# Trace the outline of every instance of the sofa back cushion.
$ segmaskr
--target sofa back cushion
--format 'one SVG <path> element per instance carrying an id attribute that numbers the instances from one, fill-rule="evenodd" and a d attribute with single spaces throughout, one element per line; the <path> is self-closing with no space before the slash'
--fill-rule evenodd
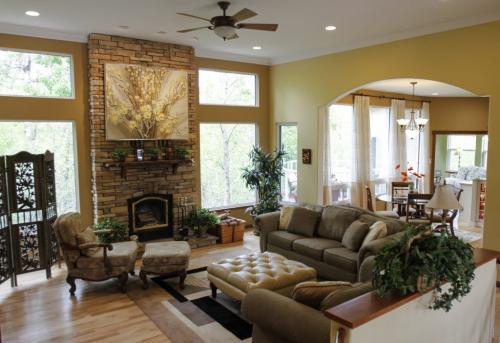
<path id="1" fill-rule="evenodd" d="M 362 214 L 359 219 L 364 222 L 370 226 L 374 224 L 375 222 L 380 221 L 384 222 L 386 224 L 387 228 L 387 235 L 391 235 L 398 232 L 403 231 L 405 223 L 401 220 L 378 216 L 374 214 Z"/>
<path id="2" fill-rule="evenodd" d="M 286 230 L 291 233 L 297 234 L 309 237 L 313 237 L 315 232 L 318 221 L 320 216 L 319 212 L 303 207 L 294 207 L 289 220 Z"/>
<path id="3" fill-rule="evenodd" d="M 342 240 L 342 245 L 346 248 L 352 251 L 358 251 L 362 244 L 364 239 L 369 231 L 369 225 L 359 220 L 355 220 L 357 221 L 352 222 L 347 229 L 344 234 Z"/>
<path id="4" fill-rule="evenodd" d="M 351 223 L 358 219 L 363 212 L 355 208 L 344 206 L 339 206 L 333 205 L 324 207 L 321 218 L 318 230 L 318 236 L 325 238 L 333 239 L 341 242 L 345 232 Z"/>

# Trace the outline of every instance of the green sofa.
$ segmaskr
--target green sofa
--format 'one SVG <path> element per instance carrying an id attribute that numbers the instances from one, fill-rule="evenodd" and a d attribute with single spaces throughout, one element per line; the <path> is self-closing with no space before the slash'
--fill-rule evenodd
<path id="1" fill-rule="evenodd" d="M 364 209 L 350 206 L 340 205 L 325 206 L 302 204 L 299 206 L 308 208 L 317 212 L 318 216 L 316 227 L 312 228 L 314 233 L 312 237 L 298 234 L 279 229 L 280 212 L 267 213 L 257 217 L 255 221 L 256 228 L 260 233 L 260 248 L 262 252 L 267 251 L 278 253 L 292 260 L 296 260 L 316 269 L 320 278 L 328 280 L 338 280 L 355 282 L 359 279 L 358 272 L 362 263 L 366 257 L 377 254 L 381 247 L 391 240 L 399 238 L 404 228 L 404 222 L 397 219 L 382 217 Z M 370 226 L 377 221 L 383 221 L 387 227 L 387 237 L 375 240 L 362 246 L 358 251 L 354 251 L 342 245 L 343 236 L 350 224 L 358 219 Z"/>

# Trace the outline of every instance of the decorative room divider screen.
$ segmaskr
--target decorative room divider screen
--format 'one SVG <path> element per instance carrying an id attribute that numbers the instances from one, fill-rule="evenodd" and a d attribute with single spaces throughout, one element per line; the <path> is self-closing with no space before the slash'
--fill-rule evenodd
<path id="1" fill-rule="evenodd" d="M 24 151 L 11 156 L 0 156 L 0 283 L 11 279 L 11 286 L 17 286 L 17 275 L 29 272 L 46 269 L 47 278 L 51 277 L 51 267 L 59 258 L 59 249 L 52 225 L 57 217 L 54 160 L 54 154 L 48 151 L 44 154 L 34 155 Z"/>

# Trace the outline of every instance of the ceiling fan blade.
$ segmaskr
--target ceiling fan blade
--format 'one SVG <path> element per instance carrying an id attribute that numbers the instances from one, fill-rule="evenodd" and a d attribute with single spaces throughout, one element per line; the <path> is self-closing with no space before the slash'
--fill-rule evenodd
<path id="1" fill-rule="evenodd" d="M 198 19 L 210 22 L 210 19 L 205 18 L 194 15 L 189 14 L 185 13 L 178 13 L 176 14 L 181 15 L 189 17 Z"/>
<path id="2" fill-rule="evenodd" d="M 243 9 L 235 14 L 236 15 L 231 16 L 235 23 L 248 19 L 257 15 L 258 14 L 246 8 L 245 8 Z"/>
<path id="3" fill-rule="evenodd" d="M 204 27 L 200 27 L 188 29 L 180 30 L 176 32 L 180 33 L 187 33 L 193 31 L 204 29 L 206 29 L 210 28 L 210 26 L 206 26 Z"/>
<path id="4" fill-rule="evenodd" d="M 227 38 L 226 39 L 226 40 L 230 40 L 239 38 L 239 37 L 235 32 L 233 35 Z"/>
<path id="5" fill-rule="evenodd" d="M 237 27 L 243 29 L 261 30 L 270 31 L 276 31 L 278 27 L 278 24 L 269 24 L 249 23 L 241 23 L 243 24 L 238 24 Z"/>

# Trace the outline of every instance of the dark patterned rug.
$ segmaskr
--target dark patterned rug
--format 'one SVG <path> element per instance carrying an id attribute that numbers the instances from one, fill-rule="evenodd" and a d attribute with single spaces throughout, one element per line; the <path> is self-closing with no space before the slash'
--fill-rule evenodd
<path id="1" fill-rule="evenodd" d="M 206 267 L 201 268 L 188 271 L 184 291 L 179 288 L 179 276 L 158 277 L 152 278 L 154 282 L 170 294 L 174 298 L 168 301 L 170 305 L 174 306 L 180 313 L 202 331 L 202 328 L 207 325 L 211 325 L 215 322 L 229 332 L 225 332 L 214 333 L 214 327 L 209 331 L 221 339 L 229 334 L 234 337 L 234 341 L 250 340 L 252 333 L 252 325 L 243 318 L 240 312 L 241 302 L 233 300 L 219 291 L 215 300 L 211 296 L 211 292 L 207 275 Z M 211 339 L 206 339 L 211 342 L 215 337 Z"/>

